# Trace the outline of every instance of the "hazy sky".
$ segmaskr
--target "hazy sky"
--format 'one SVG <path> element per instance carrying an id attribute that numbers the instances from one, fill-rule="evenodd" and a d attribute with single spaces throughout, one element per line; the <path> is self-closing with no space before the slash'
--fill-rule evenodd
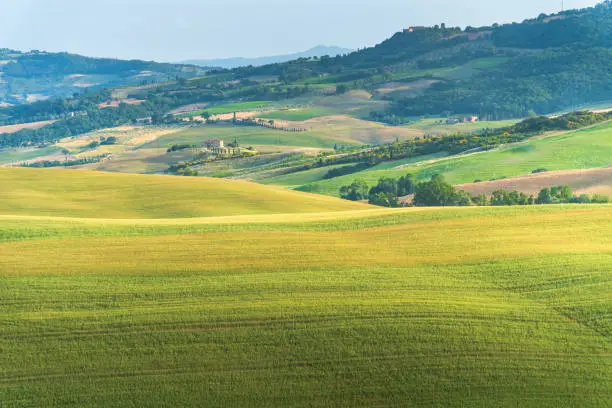
<path id="1" fill-rule="evenodd" d="M 460 26 L 510 22 L 560 10 L 562 0 L 275 0 L 1 0 L 0 13 L 0 47 L 27 50 L 67 51 L 86 55 L 125 58 L 153 59 L 163 61 L 177 61 L 187 59 L 243 56 L 248 57 L 273 55 L 304 50 L 319 44 L 358 48 L 376 44 L 404 27 L 412 25 L 432 25 L 444 22 L 448 25 Z M 580 8 L 597 4 L 597 0 L 565 0 L 565 8 Z"/>

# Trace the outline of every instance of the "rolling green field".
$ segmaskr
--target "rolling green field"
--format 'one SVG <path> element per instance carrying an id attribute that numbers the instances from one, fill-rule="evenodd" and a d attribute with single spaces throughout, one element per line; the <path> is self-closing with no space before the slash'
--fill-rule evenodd
<path id="1" fill-rule="evenodd" d="M 212 115 L 228 113 L 243 111 L 247 111 L 263 109 L 267 108 L 273 104 L 268 101 L 251 101 L 247 102 L 240 102 L 221 105 L 214 106 L 191 113 L 190 116 L 196 116 L 200 115 L 205 112 L 207 112 Z"/>
<path id="2" fill-rule="evenodd" d="M 177 218 L 239 215 L 244 214 L 299 213 L 361 209 L 363 205 L 310 194 L 303 194 L 279 188 L 266 187 L 252 183 L 205 178 L 191 178 L 171 176 L 148 176 L 56 169 L 49 170 L 0 168 L 0 214 L 106 218 Z"/>
<path id="3" fill-rule="evenodd" d="M 108 407 L 167 406 L 247 407 L 412 406 L 609 407 L 612 382 L 611 326 L 612 206 L 572 206 L 441 209 L 383 209 L 360 205 L 333 212 L 345 203 L 332 198 L 320 203 L 320 213 L 296 213 L 293 201 L 264 215 L 248 200 L 235 216 L 180 218 L 167 206 L 184 198 L 167 189 L 166 216 L 143 209 L 161 196 L 149 195 L 149 201 L 132 201 L 124 216 L 148 214 L 152 219 L 110 219 L 93 207 L 67 219 L 66 203 L 49 200 L 60 208 L 54 217 L 24 199 L 0 210 L 0 400 L 8 407 L 57 406 Z M 23 181 L 6 186 L 0 204 L 23 194 L 25 187 L 41 184 L 40 190 L 50 189 L 45 177 L 32 177 L 30 171 L 20 169 L 9 176 Z M 83 176 L 65 170 L 52 184 L 69 198 Z M 185 178 L 204 208 L 218 196 L 200 193 L 201 180 Z M 92 191 L 98 189 L 100 175 L 86 172 Z M 114 197 L 104 205 L 110 208 L 127 205 Z M 229 189 L 247 184 L 220 180 Z M 126 179 L 116 179 L 119 198 Z M 132 187 L 140 195 L 154 192 Z M 150 182 L 153 177 L 129 176 Z M 309 196 L 286 192 L 302 199 Z"/>
<path id="4" fill-rule="evenodd" d="M 373 185 L 380 177 L 398 177 L 407 173 L 416 174 L 420 180 L 427 179 L 437 173 L 443 174 L 448 181 L 454 184 L 470 183 L 477 179 L 486 180 L 530 174 L 534 170 L 542 168 L 553 170 L 585 169 L 612 165 L 612 121 L 588 128 L 542 138 L 537 138 L 491 151 L 462 156 L 451 157 L 431 162 L 428 157 L 423 157 L 423 162 L 400 168 L 374 171 L 367 171 L 328 180 L 318 181 L 300 186 L 300 190 L 329 195 L 337 195 L 340 187 L 351 183 L 355 179 L 362 179 Z"/>
<path id="5" fill-rule="evenodd" d="M 452 125 L 445 124 L 446 119 L 423 119 L 412 124 L 403 126 L 401 127 L 422 130 L 425 134 L 436 135 L 440 135 L 458 133 L 472 133 L 487 129 L 494 129 L 512 126 L 513 125 L 519 122 L 519 120 L 487 121 L 480 121 L 473 123 L 460 123 Z M 441 121 L 444 123 L 439 123 Z"/>
<path id="6" fill-rule="evenodd" d="M 334 115 L 335 111 L 329 108 L 319 107 L 311 107 L 309 108 L 298 109 L 292 110 L 283 110 L 275 111 L 258 115 L 259 118 L 266 119 L 274 119 L 292 121 L 303 121 L 311 119 L 318 117 Z"/>
<path id="7" fill-rule="evenodd" d="M 275 185 L 289 187 L 296 187 L 307 183 L 325 179 L 324 178 L 328 171 L 334 169 L 343 167 L 346 165 L 337 165 L 333 166 L 329 166 L 321 168 L 316 168 L 304 171 L 266 178 L 260 181 L 262 184 Z"/>
<path id="8" fill-rule="evenodd" d="M 53 154 L 59 152 L 59 149 L 55 147 L 47 147 L 38 149 L 30 148 L 10 149 L 0 150 L 0 165 L 9 165 L 12 163 L 25 161 L 32 160 L 44 156 Z"/>

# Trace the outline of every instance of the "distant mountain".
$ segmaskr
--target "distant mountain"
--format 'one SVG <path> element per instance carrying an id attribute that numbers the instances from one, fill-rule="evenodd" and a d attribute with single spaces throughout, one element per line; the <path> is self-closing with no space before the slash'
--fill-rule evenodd
<path id="1" fill-rule="evenodd" d="M 189 77 L 204 73 L 201 67 L 136 60 L 123 60 L 103 58 L 93 58 L 67 53 L 51 53 L 38 51 L 24 52 L 7 49 L 0 49 L 0 105 L 17 105 L 52 98 L 69 96 L 90 89 L 168 81 L 177 77 Z"/>
<path id="2" fill-rule="evenodd" d="M 212 67 L 225 68 L 229 69 L 246 66 L 262 66 L 277 63 L 282 63 L 295 60 L 302 58 L 306 58 L 319 57 L 327 55 L 334 57 L 352 52 L 354 50 L 333 46 L 326 46 L 320 45 L 304 52 L 282 55 L 253 58 L 233 58 L 221 59 L 199 60 L 191 60 L 183 61 L 182 64 L 197 65 L 203 67 Z"/>

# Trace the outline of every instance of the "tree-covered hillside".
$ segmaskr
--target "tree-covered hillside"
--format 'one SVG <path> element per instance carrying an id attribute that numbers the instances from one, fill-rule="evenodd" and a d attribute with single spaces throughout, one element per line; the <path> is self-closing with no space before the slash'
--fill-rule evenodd
<path id="1" fill-rule="evenodd" d="M 0 97 L 0 103 L 16 105 L 49 98 L 64 97 L 88 89 L 99 89 L 104 87 L 167 81 L 178 77 L 187 77 L 201 74 L 205 71 L 193 66 L 168 64 L 136 60 L 124 60 L 100 58 L 92 58 L 66 53 L 53 53 L 34 51 L 25 53 L 8 49 L 0 49 Z"/>
<path id="2" fill-rule="evenodd" d="M 284 81 L 317 84 L 342 82 L 348 87 L 375 89 L 377 84 L 386 80 L 401 81 L 408 84 L 422 78 L 436 79 L 436 83 L 418 97 L 387 97 L 393 104 L 385 114 L 376 114 L 375 119 L 393 123 L 412 116 L 425 115 L 473 113 L 492 118 L 523 117 L 533 113 L 545 114 L 596 101 L 604 101 L 612 98 L 612 30 L 612 9 L 608 0 L 592 8 L 568 11 L 554 15 L 544 15 L 519 23 L 483 27 L 451 28 L 441 25 L 433 27 L 416 27 L 412 30 L 405 30 L 376 46 L 342 56 L 317 60 L 302 60 L 253 69 L 247 68 L 235 71 L 243 76 L 255 74 L 279 75 Z M 488 59 L 489 66 L 481 64 L 477 72 L 464 65 L 479 59 Z"/>

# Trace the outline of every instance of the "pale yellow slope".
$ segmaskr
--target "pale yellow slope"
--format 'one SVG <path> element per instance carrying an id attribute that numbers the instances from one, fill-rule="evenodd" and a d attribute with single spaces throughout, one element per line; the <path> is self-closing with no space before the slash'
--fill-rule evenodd
<path id="1" fill-rule="evenodd" d="M 326 212 L 367 209 L 369 206 L 332 198 L 302 193 L 240 181 L 204 178 L 134 175 L 55 169 L 2 168 L 0 172 L 0 214 L 31 215 L 42 215 L 95 218 L 179 218 L 243 215 Z"/>

